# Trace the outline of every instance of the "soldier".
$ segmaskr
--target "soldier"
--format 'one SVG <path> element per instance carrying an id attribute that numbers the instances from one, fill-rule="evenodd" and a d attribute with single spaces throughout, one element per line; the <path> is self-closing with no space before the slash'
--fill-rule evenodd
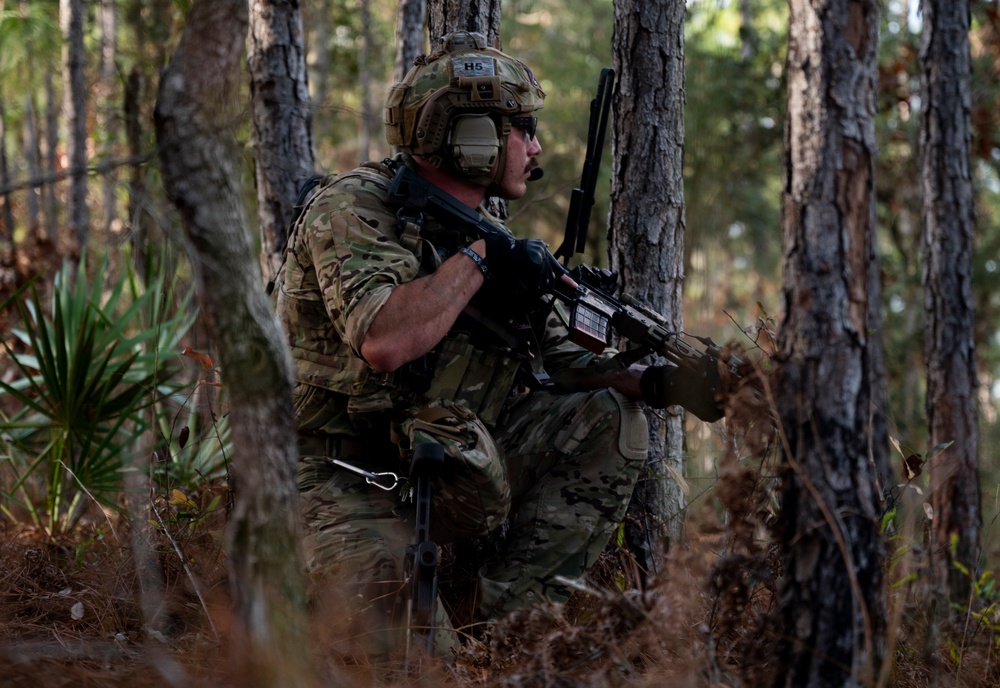
<path id="1" fill-rule="evenodd" d="M 383 655 L 396 646 L 394 601 L 402 589 L 401 564 L 407 543 L 413 541 L 412 505 L 330 461 L 332 457 L 364 470 L 401 472 L 413 445 L 429 440 L 445 446 L 445 468 L 434 484 L 432 535 L 436 543 L 491 537 L 500 543 L 497 553 L 479 568 L 475 588 L 475 616 L 484 621 L 544 600 L 565 601 L 570 593 L 557 577 L 580 578 L 596 560 L 625 512 L 647 450 L 647 426 L 641 407 L 644 387 L 659 386 L 657 405 L 684 404 L 712 421 L 719 417 L 712 389 L 677 369 L 658 367 L 655 374 L 610 363 L 612 353 L 596 356 L 568 341 L 564 312 L 543 298 L 557 278 L 543 242 L 505 234 L 476 239 L 444 218 L 410 212 L 388 201 L 388 187 L 401 164 L 501 227 L 482 205 L 489 195 L 511 200 L 523 197 L 542 150 L 535 131 L 544 94 L 529 67 L 488 45 L 482 35 L 462 32 L 445 36 L 442 50 L 419 58 L 402 83 L 391 88 L 385 111 L 387 140 L 404 151 L 400 156 L 323 180 L 292 230 L 276 299 L 296 366 L 295 404 L 301 458 L 298 484 L 305 504 L 307 564 L 319 587 L 326 581 L 358 602 L 358 632 L 369 652 Z M 438 645 L 447 647 L 455 638 L 441 637 Z"/>

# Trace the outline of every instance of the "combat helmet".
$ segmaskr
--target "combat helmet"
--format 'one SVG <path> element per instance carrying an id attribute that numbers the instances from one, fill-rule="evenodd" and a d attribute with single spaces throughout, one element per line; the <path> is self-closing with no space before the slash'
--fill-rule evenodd
<path id="1" fill-rule="evenodd" d="M 487 45 L 485 35 L 471 32 L 453 32 L 441 38 L 442 47 L 430 55 L 418 57 L 402 82 L 395 84 L 388 94 L 385 110 L 385 129 L 388 143 L 407 153 L 423 156 L 434 166 L 471 179 L 485 186 L 498 181 L 503 172 L 512 119 L 541 109 L 545 95 L 529 67 L 520 61 Z"/>

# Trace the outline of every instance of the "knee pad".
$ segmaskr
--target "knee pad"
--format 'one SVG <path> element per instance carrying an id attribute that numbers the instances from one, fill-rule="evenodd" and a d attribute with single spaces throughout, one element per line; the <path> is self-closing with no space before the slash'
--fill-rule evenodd
<path id="1" fill-rule="evenodd" d="M 628 398 L 614 390 L 608 390 L 609 394 L 615 401 L 620 413 L 619 444 L 619 450 L 627 458 L 634 460 L 646 460 L 649 446 L 649 436 L 648 423 L 644 412 L 639 403 Z"/>

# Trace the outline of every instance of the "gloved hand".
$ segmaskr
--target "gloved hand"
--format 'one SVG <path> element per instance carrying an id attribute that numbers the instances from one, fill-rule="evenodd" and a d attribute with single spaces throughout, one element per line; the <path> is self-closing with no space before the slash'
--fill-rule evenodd
<path id="1" fill-rule="evenodd" d="M 697 373 L 671 364 L 649 367 L 644 371 L 640 380 L 640 385 L 644 402 L 652 408 L 662 408 L 673 405 L 680 405 L 705 422 L 713 422 L 722 418 L 724 414 L 722 409 L 716 400 L 716 391 L 719 384 L 718 361 L 714 358 L 706 356 Z"/>
<path id="2" fill-rule="evenodd" d="M 556 278 L 555 272 L 545 243 L 538 239 L 518 239 L 499 233 L 493 233 L 485 236 L 486 248 L 486 261 L 496 288 L 507 293 L 507 298 L 534 299 L 543 295 L 550 290 Z"/>

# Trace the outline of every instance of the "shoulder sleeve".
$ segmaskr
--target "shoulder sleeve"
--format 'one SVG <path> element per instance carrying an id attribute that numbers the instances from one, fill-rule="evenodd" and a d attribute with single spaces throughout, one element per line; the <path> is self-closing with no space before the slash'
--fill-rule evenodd
<path id="1" fill-rule="evenodd" d="M 415 255 L 395 241 L 395 215 L 384 203 L 385 185 L 367 175 L 345 177 L 329 187 L 311 205 L 304 220 L 305 242 L 309 249 L 325 308 L 338 333 L 359 357 L 362 340 L 375 317 L 395 287 L 416 278 L 419 265 Z"/>

